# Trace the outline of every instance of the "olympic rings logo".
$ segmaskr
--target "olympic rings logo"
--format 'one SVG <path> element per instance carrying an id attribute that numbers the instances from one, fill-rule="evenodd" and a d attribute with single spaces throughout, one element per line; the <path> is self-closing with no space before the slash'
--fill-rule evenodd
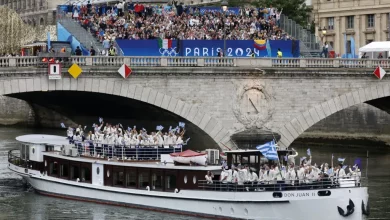
<path id="1" fill-rule="evenodd" d="M 168 49 L 160 48 L 159 51 L 162 56 L 168 56 L 173 57 L 178 55 L 179 53 L 176 52 L 176 47 L 175 47 Z"/>

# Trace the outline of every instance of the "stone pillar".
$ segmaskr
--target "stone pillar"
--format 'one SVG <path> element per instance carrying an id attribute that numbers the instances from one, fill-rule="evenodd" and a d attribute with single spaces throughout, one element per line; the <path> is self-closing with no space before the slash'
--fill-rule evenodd
<path id="1" fill-rule="evenodd" d="M 381 31 L 381 14 L 377 13 L 379 14 L 375 14 L 375 33 L 376 31 L 375 36 L 375 41 L 381 41 L 381 33 L 380 35 Z"/>
<path id="2" fill-rule="evenodd" d="M 382 23 L 381 21 L 380 33 L 382 41 L 387 41 L 387 33 L 384 31 L 388 30 L 387 28 L 388 22 L 387 13 L 383 13 L 382 15 L 381 13 L 381 19 Z"/>
<path id="3" fill-rule="evenodd" d="M 367 21 L 367 16 L 365 15 L 361 15 L 360 17 L 362 22 L 361 23 L 361 36 L 359 37 L 360 39 L 360 45 L 366 45 L 366 34 L 362 32 L 365 32 L 366 30 L 367 24 L 366 19 Z"/>
<path id="4" fill-rule="evenodd" d="M 335 17 L 334 25 L 334 29 L 335 35 L 334 43 L 333 47 L 336 54 L 336 55 L 340 53 L 340 39 L 342 35 L 340 27 L 341 25 L 340 20 L 340 16 L 336 16 L 338 17 Z"/>
<path id="5" fill-rule="evenodd" d="M 355 24 L 354 28 L 355 32 L 354 38 L 355 42 L 355 54 L 358 55 L 359 53 L 358 51 L 360 47 L 360 34 L 362 33 L 361 24 L 361 17 L 359 15 L 355 15 Z"/>
<path id="6" fill-rule="evenodd" d="M 340 45 L 339 43 L 340 49 L 339 47 L 340 55 L 341 55 L 346 53 L 345 48 L 345 46 L 344 46 L 346 42 L 344 42 L 344 34 L 342 34 L 346 32 L 346 17 L 344 16 L 342 17 L 341 18 L 339 34 L 340 32 Z"/>

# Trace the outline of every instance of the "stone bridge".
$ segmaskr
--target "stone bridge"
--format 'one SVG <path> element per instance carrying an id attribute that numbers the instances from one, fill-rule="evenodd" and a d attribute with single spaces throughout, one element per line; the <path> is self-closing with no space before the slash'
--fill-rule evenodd
<path id="1" fill-rule="evenodd" d="M 21 99 L 44 106 L 66 115 L 75 121 L 81 120 L 78 112 L 93 111 L 96 116 L 108 113 L 100 112 L 108 102 L 110 109 L 126 118 L 126 111 L 140 114 L 144 111 L 156 116 L 156 121 L 173 120 L 185 120 L 190 128 L 207 137 L 209 142 L 200 142 L 208 147 L 235 148 L 237 143 L 231 139 L 238 134 L 252 134 L 256 137 L 268 132 L 280 138 L 279 143 L 280 147 L 287 147 L 306 130 L 321 120 L 337 112 L 359 103 L 367 103 L 386 111 L 390 110 L 387 98 L 390 94 L 390 79 L 385 76 L 381 81 L 372 74 L 378 64 L 386 68 L 390 65 L 388 60 L 305 59 L 201 58 L 127 57 L 71 57 L 70 62 L 79 64 L 83 72 L 76 80 L 68 74 L 68 63 L 63 63 L 61 80 L 49 80 L 47 67 L 36 57 L 15 57 L 11 58 L 0 58 L 0 94 Z M 124 80 L 117 72 L 118 68 L 125 63 L 130 66 L 134 73 Z M 260 143 L 249 143 L 252 147 Z"/>

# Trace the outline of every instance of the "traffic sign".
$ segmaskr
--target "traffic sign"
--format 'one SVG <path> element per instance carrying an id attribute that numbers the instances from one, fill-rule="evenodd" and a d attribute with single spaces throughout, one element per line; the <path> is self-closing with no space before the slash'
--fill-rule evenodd
<path id="1" fill-rule="evenodd" d="M 48 68 L 49 79 L 53 79 L 56 80 L 61 79 L 61 65 L 58 63 L 49 63 Z"/>
<path id="2" fill-rule="evenodd" d="M 68 69 L 69 74 L 74 78 L 78 78 L 78 76 L 82 73 L 82 69 L 75 63 Z"/>
<path id="3" fill-rule="evenodd" d="M 124 64 L 119 68 L 118 73 L 124 78 L 126 78 L 131 75 L 132 71 L 131 68 L 130 68 L 125 64 Z"/>

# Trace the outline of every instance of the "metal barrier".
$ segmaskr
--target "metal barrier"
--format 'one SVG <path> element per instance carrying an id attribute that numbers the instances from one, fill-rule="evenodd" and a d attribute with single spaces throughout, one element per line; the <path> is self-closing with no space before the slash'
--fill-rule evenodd
<path id="1" fill-rule="evenodd" d="M 78 151 L 78 155 L 81 156 L 92 157 L 117 160 L 128 161 L 134 161 L 157 160 L 161 160 L 161 154 L 167 154 L 179 152 L 182 152 L 182 145 L 175 145 L 167 147 L 151 146 L 135 146 L 115 145 L 111 145 L 98 143 L 86 142 L 79 142 L 75 141 L 75 145 Z"/>
<path id="2" fill-rule="evenodd" d="M 346 178 L 339 178 L 341 179 L 330 177 L 332 178 L 325 178 L 313 180 L 303 180 L 306 181 L 311 181 L 308 183 L 300 183 L 300 180 L 295 180 L 293 185 L 291 182 L 281 181 L 272 181 L 250 182 L 246 182 L 242 184 L 234 183 L 223 183 L 220 181 L 213 181 L 212 183 L 208 183 L 207 180 L 199 180 L 198 185 L 199 189 L 205 190 L 216 191 L 253 192 L 272 191 L 287 191 L 304 190 L 313 189 L 324 190 L 334 188 L 360 187 L 361 183 L 360 179 L 355 179 L 350 177 Z"/>
<path id="3" fill-rule="evenodd" d="M 12 150 L 8 151 L 8 162 L 14 165 L 23 167 L 27 167 L 27 161 L 21 158 L 21 154 L 20 150 Z"/>

